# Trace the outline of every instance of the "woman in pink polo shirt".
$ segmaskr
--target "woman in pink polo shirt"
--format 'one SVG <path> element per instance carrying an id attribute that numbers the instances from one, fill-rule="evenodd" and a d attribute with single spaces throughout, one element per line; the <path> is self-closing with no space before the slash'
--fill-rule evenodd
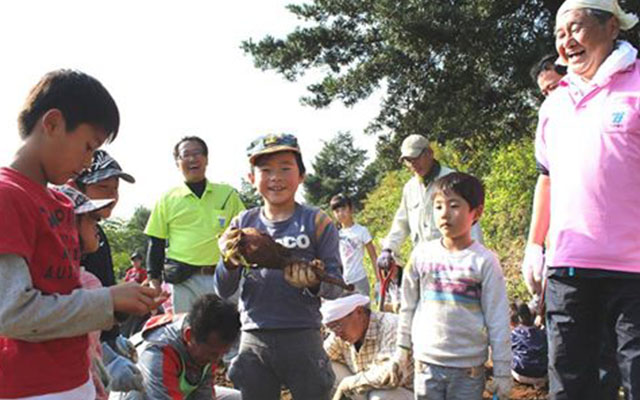
<path id="1" fill-rule="evenodd" d="M 616 40 L 620 30 L 632 29 L 638 21 L 637 16 L 623 11 L 616 0 L 566 0 L 556 15 L 555 40 L 559 57 L 568 67 L 568 73 L 541 106 L 536 137 L 536 158 L 541 175 L 536 186 L 531 227 L 523 267 L 525 281 L 532 292 L 539 294 L 542 286 L 543 264 L 547 266 L 547 322 L 549 338 L 550 399 L 606 399 L 609 395 L 603 392 L 598 372 L 599 357 L 603 338 L 612 341 L 627 398 L 640 400 L 640 72 L 640 63 L 637 59 L 637 50 L 626 42 Z M 548 233 L 550 245 L 543 258 L 542 245 Z"/>

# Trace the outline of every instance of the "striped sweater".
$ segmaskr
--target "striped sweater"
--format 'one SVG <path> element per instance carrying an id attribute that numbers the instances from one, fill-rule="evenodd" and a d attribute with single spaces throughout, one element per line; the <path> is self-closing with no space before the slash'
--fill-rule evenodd
<path id="1" fill-rule="evenodd" d="M 415 360 L 450 367 L 471 367 L 483 364 L 487 359 L 489 346 L 491 345 L 495 376 L 509 376 L 511 357 L 508 303 L 504 279 L 498 259 L 493 253 L 476 241 L 465 250 L 452 252 L 443 247 L 440 239 L 428 242 L 422 242 L 413 250 L 402 284 L 402 301 L 398 331 L 398 346 L 413 349 Z"/>

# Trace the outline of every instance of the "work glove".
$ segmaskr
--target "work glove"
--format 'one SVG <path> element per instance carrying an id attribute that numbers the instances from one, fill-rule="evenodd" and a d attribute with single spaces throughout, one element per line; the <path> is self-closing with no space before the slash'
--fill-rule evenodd
<path id="1" fill-rule="evenodd" d="M 530 293 L 535 294 L 540 294 L 542 290 L 542 281 L 544 266 L 544 258 L 542 246 L 531 243 L 526 246 L 524 259 L 522 265 L 522 271 L 525 283 Z"/>
<path id="2" fill-rule="evenodd" d="M 241 230 L 239 229 L 230 227 L 222 234 L 218 240 L 218 245 L 223 257 L 224 266 L 229 270 L 234 270 L 243 265 L 244 264 L 237 246 L 238 237 L 240 236 Z"/>
<path id="3" fill-rule="evenodd" d="M 316 260 L 313 267 L 311 263 L 303 262 L 295 262 L 284 267 L 284 278 L 286 282 L 295 287 L 300 288 L 312 288 L 318 286 L 320 283 L 320 279 L 315 270 L 324 270 L 324 263 L 319 260 Z"/>
<path id="4" fill-rule="evenodd" d="M 353 376 L 348 376 L 342 379 L 339 384 L 331 400 L 341 400 L 345 397 L 348 397 L 353 394 L 358 385 L 357 382 L 357 375 L 351 375 Z"/>
<path id="5" fill-rule="evenodd" d="M 380 255 L 376 260 L 376 264 L 379 269 L 386 270 L 390 269 L 393 262 L 394 264 L 395 261 L 395 257 L 394 259 L 393 253 L 391 249 L 383 249 Z"/>
<path id="6" fill-rule="evenodd" d="M 411 351 L 401 347 L 397 347 L 390 364 L 386 376 L 382 379 L 385 385 L 391 387 L 398 387 L 404 376 L 410 368 L 412 362 Z"/>
<path id="7" fill-rule="evenodd" d="M 114 341 L 115 345 L 114 350 L 120 355 L 125 357 L 132 361 L 132 362 L 136 363 L 138 359 L 137 356 L 137 352 L 135 347 L 130 340 L 121 335 L 117 335 Z"/>
<path id="8" fill-rule="evenodd" d="M 510 393 L 513 386 L 513 381 L 511 376 L 494 376 L 492 382 L 488 386 L 489 391 L 497 395 L 499 400 L 509 400 Z"/>
<path id="9" fill-rule="evenodd" d="M 103 355 L 103 359 L 107 373 L 109 374 L 110 380 L 109 390 L 121 392 L 126 392 L 134 390 L 143 391 L 143 378 L 141 372 L 135 364 L 127 358 L 117 354 L 108 344 L 102 343 Z"/>

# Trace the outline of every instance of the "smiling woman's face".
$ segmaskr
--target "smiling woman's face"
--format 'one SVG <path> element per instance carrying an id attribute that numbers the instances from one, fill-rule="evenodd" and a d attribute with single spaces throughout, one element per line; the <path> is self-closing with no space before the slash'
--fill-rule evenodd
<path id="1" fill-rule="evenodd" d="M 567 64 L 570 71 L 587 80 L 592 79 L 600 66 L 613 50 L 614 42 L 619 32 L 618 22 L 616 18 L 611 18 L 603 24 L 584 9 L 568 10 L 558 17 L 555 33 L 555 41 L 558 54 Z"/>

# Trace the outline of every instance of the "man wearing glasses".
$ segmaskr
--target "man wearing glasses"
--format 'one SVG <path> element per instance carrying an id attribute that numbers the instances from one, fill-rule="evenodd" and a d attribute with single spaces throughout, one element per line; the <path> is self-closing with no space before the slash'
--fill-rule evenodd
<path id="1" fill-rule="evenodd" d="M 388 270 L 395 254 L 398 253 L 403 242 L 409 235 L 413 246 L 421 242 L 436 239 L 441 236 L 433 217 L 433 182 L 439 178 L 455 171 L 442 165 L 436 160 L 428 140 L 422 135 L 415 134 L 407 137 L 402 143 L 400 160 L 414 175 L 404 186 L 401 202 L 395 214 L 390 232 L 382 242 L 382 251 L 377 261 L 378 268 Z M 471 233 L 474 239 L 482 242 L 482 233 L 479 224 L 474 224 Z"/>
<path id="2" fill-rule="evenodd" d="M 232 218 L 245 208 L 237 192 L 229 185 L 209 182 L 205 176 L 208 163 L 208 149 L 206 144 L 200 137 L 190 136 L 181 139 L 174 147 L 174 159 L 184 178 L 184 183 L 166 192 L 155 205 L 144 232 L 149 238 L 149 248 L 147 256 L 147 266 L 152 287 L 159 287 L 163 280 L 173 284 L 172 295 L 174 313 L 188 312 L 192 303 L 200 296 L 213 292 L 213 272 L 220 256 L 217 238 L 228 226 Z"/>
<path id="3" fill-rule="evenodd" d="M 396 349 L 398 321 L 397 315 L 372 311 L 369 307 L 369 297 L 357 293 L 336 299 L 324 301 L 320 310 L 329 334 L 323 343 L 336 377 L 333 399 L 338 400 L 344 396 L 354 400 L 412 400 L 413 365 L 409 362 L 408 369 L 402 372 L 400 380 L 388 379 L 394 367 L 393 357 Z"/>

